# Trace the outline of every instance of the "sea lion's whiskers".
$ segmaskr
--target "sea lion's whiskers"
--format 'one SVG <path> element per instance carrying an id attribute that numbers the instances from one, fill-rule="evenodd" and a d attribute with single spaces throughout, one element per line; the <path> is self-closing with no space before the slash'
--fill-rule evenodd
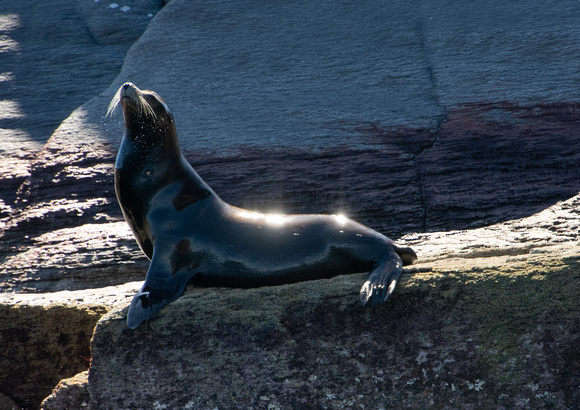
<path id="1" fill-rule="evenodd" d="M 156 119 L 156 115 L 150 104 L 146 101 L 142 94 L 138 93 L 139 105 L 140 114 L 144 114 L 146 116 L 150 116 L 154 119 Z"/>
<path id="2" fill-rule="evenodd" d="M 105 117 L 112 116 L 116 108 L 120 102 L 121 96 L 121 89 L 119 89 L 110 102 L 108 106 L 108 108 Z"/>
<path id="3" fill-rule="evenodd" d="M 153 109 L 140 92 L 136 90 L 134 86 L 127 87 L 124 85 L 119 88 L 119 89 L 111 101 L 108 106 L 107 112 L 105 116 L 112 116 L 115 110 L 120 103 L 122 98 L 125 97 L 129 98 L 137 106 L 140 115 L 149 116 L 156 120 L 156 115 Z"/>

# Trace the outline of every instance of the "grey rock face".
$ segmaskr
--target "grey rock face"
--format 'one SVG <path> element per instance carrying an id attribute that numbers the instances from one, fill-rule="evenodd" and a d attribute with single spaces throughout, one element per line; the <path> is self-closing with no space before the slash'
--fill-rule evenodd
<path id="1" fill-rule="evenodd" d="M 374 3 L 312 5 L 306 2 L 260 6 L 251 2 L 191 2 L 174 0 L 162 9 L 127 54 L 122 70 L 109 88 L 85 103 L 65 120 L 31 166 L 22 172 L 6 173 L 6 198 L 18 196 L 18 205 L 1 204 L 3 231 L 1 271 L 7 275 L 1 289 L 44 290 L 106 286 L 141 279 L 146 262 L 126 231 L 105 231 L 122 220 L 112 186 L 113 162 L 122 131 L 119 116 L 103 120 L 107 105 L 116 88 L 127 79 L 161 94 L 175 114 L 182 149 L 204 179 L 229 203 L 251 209 L 327 213 L 342 212 L 394 238 L 406 233 L 461 229 L 527 216 L 578 193 L 578 99 L 570 87 L 580 76 L 572 63 L 580 38 L 571 30 L 561 50 L 548 40 L 557 35 L 554 22 L 559 7 L 566 7 L 564 30 L 580 10 L 557 3 L 551 9 L 528 3 L 524 14 L 519 6 L 489 8 L 483 14 L 470 9 L 411 3 L 393 3 L 379 7 Z M 116 9 L 102 2 L 82 2 L 71 15 L 79 16 L 104 30 L 141 27 L 155 2 L 119 4 Z M 104 33 L 94 35 L 104 44 L 117 37 Z M 48 264 L 35 262 L 34 254 L 47 255 Z M 108 73 L 106 64 L 82 64 Z M 508 24 L 515 12 L 526 23 Z M 116 46 L 90 43 L 102 52 Z M 73 272 L 93 262 L 93 271 Z M 82 238 L 71 234 L 84 225 Z M 546 44 L 529 57 L 531 48 Z M 513 71 L 521 64 L 521 79 Z M 52 72 L 68 72 L 56 65 Z M 58 246 L 68 251 L 54 254 Z"/>
<path id="2" fill-rule="evenodd" d="M 76 409 L 87 408 L 90 401 L 90 396 L 88 390 L 88 371 L 84 371 L 70 378 L 61 380 L 58 385 L 54 388 L 52 393 L 44 400 L 40 406 L 41 410 L 47 410 Z"/>
<path id="3" fill-rule="evenodd" d="M 94 39 L 100 44 L 124 44 L 131 45 L 138 39 L 145 30 L 150 21 L 164 4 L 163 0 L 151 0 L 145 1 L 129 0 L 118 3 L 101 0 L 97 1 L 78 1 L 78 8 L 83 20 Z"/>
<path id="4" fill-rule="evenodd" d="M 426 408 L 451 405 L 462 408 L 480 405 L 513 407 L 525 402 L 535 407 L 555 406 L 569 407 L 578 400 L 579 362 L 575 352 L 578 341 L 578 313 L 573 306 L 580 284 L 577 246 L 569 247 L 555 247 L 526 255 L 473 259 L 447 259 L 444 264 L 418 264 L 415 271 L 407 271 L 391 301 L 384 306 L 370 309 L 359 306 L 355 298 L 363 275 L 270 288 L 247 290 L 194 289 L 161 311 L 155 319 L 134 331 L 126 327 L 126 309 L 113 311 L 98 322 L 92 342 L 92 364 L 88 374 L 92 408 L 165 406 L 172 408 L 309 408 L 353 406 Z"/>

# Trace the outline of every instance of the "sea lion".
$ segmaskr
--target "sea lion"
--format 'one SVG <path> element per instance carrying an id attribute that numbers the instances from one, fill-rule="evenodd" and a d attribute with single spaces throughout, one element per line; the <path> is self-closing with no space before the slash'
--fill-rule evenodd
<path id="1" fill-rule="evenodd" d="M 142 250 L 151 261 L 144 284 L 131 301 L 126 322 L 130 328 L 136 328 L 162 308 L 182 295 L 189 282 L 196 286 L 253 287 L 283 284 L 370 271 L 360 291 L 360 299 L 363 305 L 370 300 L 374 304 L 383 302 L 392 294 L 404 264 L 411 264 L 417 257 L 412 249 L 398 246 L 389 238 L 365 226 L 340 215 L 279 215 L 254 212 L 232 206 L 223 201 L 200 177 L 180 152 L 174 119 L 166 103 L 156 92 L 141 90 L 131 83 L 124 83 L 110 103 L 107 115 L 111 114 L 117 105 L 122 104 L 125 129 L 115 166 L 115 189 L 120 207 Z"/>

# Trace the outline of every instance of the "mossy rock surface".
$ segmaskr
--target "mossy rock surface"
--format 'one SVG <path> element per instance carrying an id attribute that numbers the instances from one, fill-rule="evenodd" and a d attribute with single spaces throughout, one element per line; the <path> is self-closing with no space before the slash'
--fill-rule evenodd
<path id="1" fill-rule="evenodd" d="M 577 348 L 580 341 L 580 316 L 577 299 L 580 289 L 580 249 L 576 246 L 548 248 L 532 254 L 467 260 L 458 258 L 419 264 L 405 273 L 394 296 L 382 307 L 360 307 L 357 295 L 364 274 L 283 286 L 249 290 L 213 289 L 192 289 L 135 332 L 125 327 L 126 310 L 116 309 L 99 321 L 92 342 L 93 361 L 88 379 L 93 408 L 133 408 L 157 405 L 172 408 L 280 408 L 401 407 L 498 407 L 569 408 L 579 401 L 580 359 Z"/>

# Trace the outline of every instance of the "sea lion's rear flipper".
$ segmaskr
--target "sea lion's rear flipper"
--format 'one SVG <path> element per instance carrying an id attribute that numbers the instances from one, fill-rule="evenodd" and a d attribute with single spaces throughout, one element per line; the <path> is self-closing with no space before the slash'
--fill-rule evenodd
<path id="1" fill-rule="evenodd" d="M 391 252 L 369 273 L 368 278 L 361 288 L 360 293 L 361 304 L 366 305 L 371 300 L 373 305 L 381 303 L 387 300 L 394 290 L 398 279 L 402 271 L 403 262 L 397 253 Z"/>

